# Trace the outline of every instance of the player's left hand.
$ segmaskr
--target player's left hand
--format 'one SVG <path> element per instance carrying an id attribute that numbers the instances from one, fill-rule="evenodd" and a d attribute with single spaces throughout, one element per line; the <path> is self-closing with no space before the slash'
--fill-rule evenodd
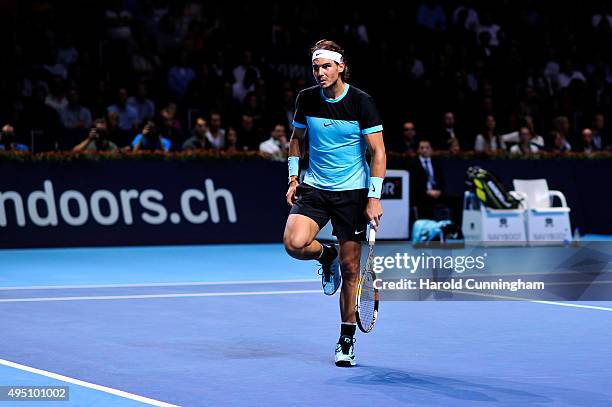
<path id="1" fill-rule="evenodd" d="M 373 198 L 369 198 L 368 201 L 365 212 L 366 215 L 370 221 L 374 221 L 375 226 L 375 230 L 379 230 L 378 229 L 380 223 L 380 219 L 383 213 L 382 206 L 379 199 Z"/>

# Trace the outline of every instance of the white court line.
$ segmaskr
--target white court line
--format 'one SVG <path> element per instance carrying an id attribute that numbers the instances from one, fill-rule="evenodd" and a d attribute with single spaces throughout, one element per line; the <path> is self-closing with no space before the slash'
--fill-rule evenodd
<path id="1" fill-rule="evenodd" d="M 60 285 L 38 286 L 10 286 L 0 287 L 0 290 L 4 291 L 17 290 L 34 290 L 57 289 L 78 289 L 101 288 L 110 288 L 163 287 L 188 286 L 230 285 L 272 284 L 316 282 L 321 281 L 314 279 L 302 279 L 300 280 L 258 280 L 236 281 L 202 282 L 186 282 L 164 283 L 145 283 L 123 284 L 79 285 Z"/>
<path id="2" fill-rule="evenodd" d="M 282 291 L 242 292 L 202 293 L 166 294 L 137 295 L 99 296 L 57 297 L 22 298 L 0 299 L 0 303 L 31 302 L 70 301 L 85 300 L 110 300 L 133 299 L 171 298 L 194 297 L 246 296 L 255 295 L 271 295 L 294 294 L 320 293 L 321 290 L 287 290 Z M 117 285 L 95 286 L 63 286 L 70 288 L 98 288 L 121 287 L 146 287 L 182 285 L 212 285 L 235 284 L 281 283 L 288 282 L 313 282 L 319 280 L 270 280 L 266 281 L 219 282 L 157 284 L 153 285 L 148 284 L 138 285 Z M 490 294 L 448 290 L 440 290 L 438 291 L 453 292 L 468 295 L 496 298 L 505 300 L 524 301 L 528 302 L 569 307 L 599 310 L 612 312 L 612 308 L 560 302 L 539 300 L 533 300 L 525 298 L 503 296 Z M 53 288 L 60 288 L 60 286 L 51 286 L 47 287 L 39 286 L 40 289 Z M 30 287 L 11 287 L 7 289 L 25 289 Z"/>
<path id="3" fill-rule="evenodd" d="M 0 299 L 0 303 L 27 302 L 39 302 L 62 301 L 95 300 L 111 300 L 134 299 L 170 298 L 201 297 L 243 296 L 268 295 L 299 294 L 321 293 L 320 289 L 316 290 L 296 290 L 274 291 L 248 292 L 230 292 L 208 293 L 192 293 L 170 294 L 131 295 L 101 296 L 86 296 L 64 297 L 50 297 L 28 298 L 22 298 Z"/>
<path id="4" fill-rule="evenodd" d="M 471 292 L 455 290 L 438 290 L 441 291 L 476 296 L 495 298 L 505 300 L 523 301 L 528 302 L 569 307 L 578 308 L 591 309 L 612 312 L 612 308 L 579 304 L 570 303 L 564 302 L 550 301 L 540 300 L 535 300 L 519 297 L 514 297 L 498 295 L 482 293 Z"/>
<path id="5" fill-rule="evenodd" d="M 51 372 L 39 369 L 2 359 L 0 359 L 0 365 L 3 365 L 28 372 L 44 376 L 64 382 L 81 386 L 104 392 L 121 397 L 160 407 L 178 407 L 177 405 L 168 403 L 145 397 L 130 393 L 120 390 L 88 382 Z"/>
<path id="6" fill-rule="evenodd" d="M 559 302 L 550 301 L 536 300 L 528 300 L 531 302 L 551 305 L 555 305 L 569 307 L 581 308 L 598 310 L 612 312 L 612 308 L 603 307 L 586 305 L 569 303 Z"/>

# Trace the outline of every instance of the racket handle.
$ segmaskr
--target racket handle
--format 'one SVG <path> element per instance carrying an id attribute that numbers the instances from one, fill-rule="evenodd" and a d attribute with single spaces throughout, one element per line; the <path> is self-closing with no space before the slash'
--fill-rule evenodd
<path id="1" fill-rule="evenodd" d="M 369 244 L 373 244 L 375 242 L 375 238 L 376 234 L 375 225 L 374 221 L 370 221 L 369 225 L 368 226 L 368 242 Z"/>

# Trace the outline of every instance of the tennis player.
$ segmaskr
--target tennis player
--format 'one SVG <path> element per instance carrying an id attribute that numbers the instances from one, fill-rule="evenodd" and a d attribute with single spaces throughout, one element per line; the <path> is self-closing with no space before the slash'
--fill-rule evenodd
<path id="1" fill-rule="evenodd" d="M 321 40 L 311 49 L 312 70 L 318 85 L 303 90 L 298 94 L 289 149 L 289 183 L 286 199 L 291 208 L 284 234 L 284 245 L 288 255 L 301 260 L 318 260 L 321 266 L 323 292 L 332 296 L 343 282 L 340 297 L 341 331 L 335 352 L 336 366 L 352 366 L 356 364 L 354 349 L 354 335 L 356 330 L 355 297 L 358 283 L 361 249 L 360 241 L 365 240 L 367 222 L 373 221 L 377 229 L 383 212 L 380 200 L 382 186 L 386 168 L 386 157 L 380 116 L 371 97 L 366 93 L 346 82 L 349 73 L 343 48 L 333 41 Z M 339 240 L 339 259 L 337 245 L 323 244 L 314 239 L 319 231 L 331 218 L 333 233 Z M 302 154 L 301 146 L 307 130 L 309 137 L 309 166 L 301 184 L 299 182 L 299 160 Z M 371 151 L 371 169 L 366 160 L 366 147 Z"/>

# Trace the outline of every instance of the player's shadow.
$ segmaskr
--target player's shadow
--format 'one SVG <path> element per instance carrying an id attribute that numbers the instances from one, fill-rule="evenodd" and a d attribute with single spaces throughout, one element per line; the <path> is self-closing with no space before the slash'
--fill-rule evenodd
<path id="1" fill-rule="evenodd" d="M 347 383 L 363 386 L 380 386 L 380 390 L 384 392 L 387 397 L 395 397 L 398 401 L 411 402 L 419 404 L 429 404 L 432 393 L 450 398 L 468 401 L 481 402 L 509 403 L 513 405 L 530 405 L 534 403 L 543 403 L 552 402 L 550 398 L 514 388 L 471 382 L 457 379 L 405 372 L 400 370 L 369 366 L 359 365 L 358 371 L 367 373 L 346 378 Z M 396 391 L 398 387 L 411 391 Z M 516 383 L 507 383 L 511 385 Z"/>

